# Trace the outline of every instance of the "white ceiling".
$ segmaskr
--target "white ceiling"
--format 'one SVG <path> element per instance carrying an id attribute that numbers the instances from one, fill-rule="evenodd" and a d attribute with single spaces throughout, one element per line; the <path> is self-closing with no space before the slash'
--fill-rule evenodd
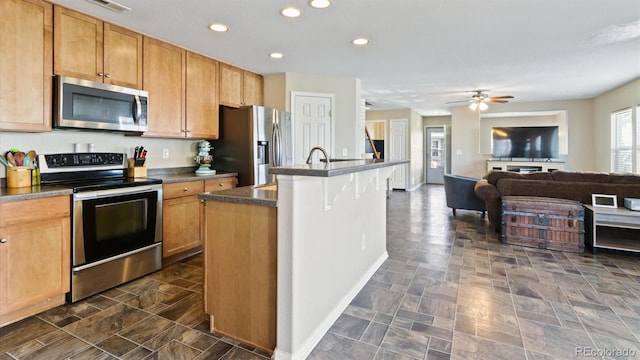
<path id="1" fill-rule="evenodd" d="M 474 89 L 490 89 L 489 96 L 514 95 L 514 102 L 547 101 L 594 97 L 640 76 L 640 0 L 334 0 L 331 8 L 320 10 L 309 7 L 306 0 L 115 0 L 133 10 L 119 14 L 84 0 L 57 0 L 58 3 L 261 74 L 292 72 L 361 78 L 364 98 L 376 109 L 411 108 L 423 115 L 450 114 L 448 101 L 466 99 Z M 279 16 L 279 9 L 292 5 L 303 11 L 301 18 L 290 19 Z M 230 25 L 231 32 L 220 34 L 211 32 L 207 27 L 215 21 Z M 352 46 L 351 39 L 365 36 L 371 43 L 363 47 Z M 284 59 L 272 60 L 266 55 L 275 51 L 284 53 Z"/>

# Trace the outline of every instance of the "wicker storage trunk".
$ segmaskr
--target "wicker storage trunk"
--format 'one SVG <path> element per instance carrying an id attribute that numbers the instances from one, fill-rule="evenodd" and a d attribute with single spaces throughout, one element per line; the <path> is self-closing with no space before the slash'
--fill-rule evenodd
<path id="1" fill-rule="evenodd" d="M 575 252 L 584 252 L 584 209 L 581 203 L 577 201 L 552 198 L 521 196 L 502 196 L 503 213 L 502 222 L 502 243 L 547 249 Z"/>

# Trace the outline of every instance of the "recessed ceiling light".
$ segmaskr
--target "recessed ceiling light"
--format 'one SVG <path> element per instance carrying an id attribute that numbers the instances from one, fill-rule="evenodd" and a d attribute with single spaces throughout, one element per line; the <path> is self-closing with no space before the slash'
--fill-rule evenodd
<path id="1" fill-rule="evenodd" d="M 281 53 L 277 52 L 274 52 L 269 54 L 269 57 L 275 59 L 281 59 L 285 56 Z"/>
<path id="2" fill-rule="evenodd" d="M 294 7 L 288 7 L 280 10 L 280 14 L 286 17 L 293 18 L 300 16 L 302 12 L 298 9 Z"/>
<path id="3" fill-rule="evenodd" d="M 369 43 L 369 40 L 365 38 L 357 38 L 353 40 L 352 39 L 352 44 L 360 46 L 365 45 Z"/>
<path id="4" fill-rule="evenodd" d="M 332 3 L 331 0 L 310 0 L 309 3 L 310 6 L 314 8 L 321 9 L 327 8 L 327 7 L 331 6 Z"/>
<path id="5" fill-rule="evenodd" d="M 223 24 L 216 23 L 214 24 L 209 25 L 209 29 L 216 32 L 225 32 L 229 31 L 229 27 Z"/>

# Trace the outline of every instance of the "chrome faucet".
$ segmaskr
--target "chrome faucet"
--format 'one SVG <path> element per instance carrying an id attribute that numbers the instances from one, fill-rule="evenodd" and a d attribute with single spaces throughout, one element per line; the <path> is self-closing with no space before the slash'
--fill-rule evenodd
<path id="1" fill-rule="evenodd" d="M 315 147 L 313 147 L 310 151 L 307 159 L 306 160 L 306 164 L 311 164 L 312 158 L 314 151 L 318 150 L 322 152 L 325 158 L 326 162 L 327 163 L 331 162 L 330 161 L 327 153 L 325 149 L 321 147 L 317 146 Z"/>

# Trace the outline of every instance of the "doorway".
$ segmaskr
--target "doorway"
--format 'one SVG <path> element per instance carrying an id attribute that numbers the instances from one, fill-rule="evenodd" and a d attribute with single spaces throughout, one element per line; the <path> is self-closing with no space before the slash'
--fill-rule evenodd
<path id="1" fill-rule="evenodd" d="M 441 126 L 442 127 L 425 127 L 426 152 L 425 157 L 426 161 L 425 168 L 426 173 L 425 176 L 427 184 L 443 184 L 447 152 L 446 151 L 446 143 L 445 128 Z"/>
<path id="2" fill-rule="evenodd" d="M 330 155 L 330 157 L 335 156 L 333 149 L 333 133 L 334 125 L 333 116 L 334 96 L 331 94 L 320 94 L 314 93 L 292 92 L 292 119 L 294 130 L 293 146 L 294 150 L 294 163 L 305 163 L 307 157 L 312 147 L 319 146 L 324 148 Z M 314 156 L 316 161 L 321 154 L 315 151 Z"/>

